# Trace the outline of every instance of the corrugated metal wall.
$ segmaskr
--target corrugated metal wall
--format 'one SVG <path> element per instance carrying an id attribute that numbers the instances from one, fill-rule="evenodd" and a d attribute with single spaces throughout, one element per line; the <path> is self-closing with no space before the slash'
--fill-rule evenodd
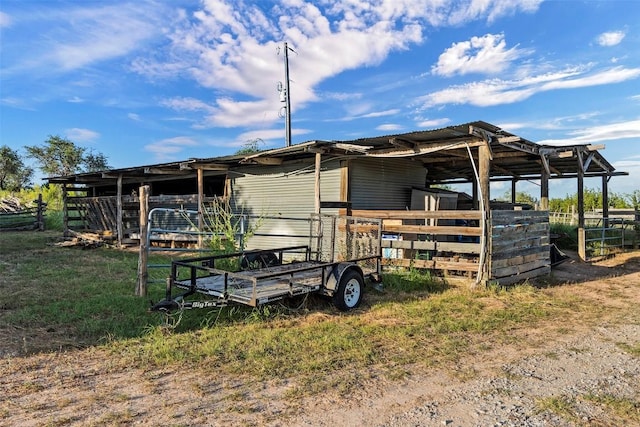
<path id="1" fill-rule="evenodd" d="M 350 197 L 353 209 L 379 209 L 398 210 L 410 209 L 412 187 L 424 188 L 426 177 L 426 170 L 421 162 L 405 159 L 396 159 L 368 158 L 352 160 L 349 173 L 350 177 Z"/>
<path id="2" fill-rule="evenodd" d="M 315 184 L 315 166 L 314 159 L 304 162 L 298 162 L 276 166 L 254 166 L 233 170 L 244 175 L 232 178 L 232 205 L 239 210 L 244 209 L 244 214 L 264 217 L 281 216 L 307 219 L 314 212 L 315 204 L 314 188 Z M 340 193 L 340 164 L 338 160 L 329 160 L 322 163 L 321 178 L 321 201 L 339 201 Z M 258 230 L 258 234 L 264 234 L 309 236 L 309 222 L 280 220 L 265 220 Z M 308 238 L 288 238 L 284 237 L 270 238 L 262 236 L 254 236 L 249 242 L 248 248 L 272 248 L 293 245 L 308 244 Z M 322 213 L 333 213 L 324 208 Z"/>

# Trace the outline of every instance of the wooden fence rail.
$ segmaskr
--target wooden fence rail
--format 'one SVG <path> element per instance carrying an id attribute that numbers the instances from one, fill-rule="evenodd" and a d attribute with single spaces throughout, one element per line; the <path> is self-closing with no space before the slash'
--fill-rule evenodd
<path id="1" fill-rule="evenodd" d="M 34 230 L 44 231 L 45 225 L 45 220 L 47 204 L 42 201 L 42 194 L 38 198 L 35 202 L 36 206 L 19 210 L 14 212 L 0 212 L 0 230 L 5 231 Z"/>
<path id="2" fill-rule="evenodd" d="M 480 238 L 482 231 L 480 224 L 481 211 L 463 211 L 453 210 L 431 211 L 417 210 L 407 211 L 363 210 L 352 210 L 349 214 L 359 217 L 378 218 L 382 219 L 383 246 L 383 265 L 392 266 L 421 268 L 451 272 L 460 272 L 470 276 L 479 271 Z"/>

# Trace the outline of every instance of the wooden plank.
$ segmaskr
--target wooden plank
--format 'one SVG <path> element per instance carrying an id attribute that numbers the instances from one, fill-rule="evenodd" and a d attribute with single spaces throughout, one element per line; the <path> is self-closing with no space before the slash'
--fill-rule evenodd
<path id="1" fill-rule="evenodd" d="M 454 219 L 481 220 L 481 213 L 478 211 L 469 211 L 447 210 L 434 211 L 414 210 L 351 210 L 351 216 L 386 219 Z M 340 212 L 343 214 L 347 212 Z"/>
<path id="2" fill-rule="evenodd" d="M 549 237 L 545 236 L 532 236 L 530 237 L 526 237 L 519 239 L 513 239 L 501 241 L 496 242 L 494 241 L 491 248 L 491 252 L 494 253 L 502 251 L 509 251 L 522 249 L 526 249 L 533 246 L 537 247 L 549 245 Z"/>
<path id="3" fill-rule="evenodd" d="M 528 248 L 525 248 L 495 252 L 492 253 L 492 262 L 509 259 L 516 258 L 520 256 L 527 256 L 535 254 L 540 254 L 540 256 L 550 256 L 550 247 L 547 245 L 543 246 L 532 246 Z"/>
<path id="4" fill-rule="evenodd" d="M 480 251 L 480 244 L 478 243 L 441 242 L 433 241 L 396 240 L 390 240 L 382 239 L 382 248 L 406 249 L 421 250 L 431 250 L 445 252 L 449 252 L 471 254 L 478 254 Z"/>
<path id="5" fill-rule="evenodd" d="M 539 260 L 545 260 L 550 261 L 550 256 L 549 251 L 546 251 L 546 257 L 545 252 L 541 252 L 533 253 L 525 255 L 519 255 L 503 259 L 492 259 L 492 270 L 495 269 L 533 262 Z"/>
<path id="6" fill-rule="evenodd" d="M 548 222 L 549 215 L 547 211 L 515 211 L 493 210 L 491 214 L 492 223 L 504 225 L 527 222 L 533 223 Z"/>
<path id="7" fill-rule="evenodd" d="M 493 226 L 491 229 L 492 236 L 499 238 L 506 237 L 519 234 L 530 234 L 541 235 L 548 234 L 549 230 L 549 223 L 538 223 L 536 224 L 516 224 L 505 226 Z"/>
<path id="8" fill-rule="evenodd" d="M 547 258 L 546 260 L 537 260 L 521 264 L 497 268 L 492 267 L 491 276 L 494 277 L 505 277 L 522 274 L 531 271 L 536 270 L 543 267 L 550 266 L 550 262 Z"/>
<path id="9" fill-rule="evenodd" d="M 471 272 L 476 272 L 478 269 L 479 263 L 461 261 L 457 262 L 453 261 L 428 260 L 398 259 L 386 259 L 386 258 L 382 260 L 382 264 L 391 266 L 408 267 L 429 269 L 436 270 L 464 271 Z"/>
<path id="10" fill-rule="evenodd" d="M 529 271 L 525 273 L 520 274 L 507 277 L 497 278 L 493 278 L 490 280 L 495 281 L 504 286 L 513 284 L 524 281 L 528 279 L 543 276 L 547 276 L 551 273 L 551 269 L 549 265 L 549 267 L 542 267 L 538 269 Z"/>
<path id="11" fill-rule="evenodd" d="M 445 235 L 481 236 L 481 230 L 479 227 L 451 226 L 432 226 L 410 225 L 404 225 L 400 226 L 392 225 L 382 227 L 384 232 L 405 233 L 422 234 Z"/>

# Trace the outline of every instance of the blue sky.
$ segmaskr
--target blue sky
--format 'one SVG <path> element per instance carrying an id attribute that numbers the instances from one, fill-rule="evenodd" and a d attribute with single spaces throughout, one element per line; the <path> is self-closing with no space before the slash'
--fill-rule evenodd
<path id="1" fill-rule="evenodd" d="M 292 143 L 314 140 L 341 140 L 437 128 L 481 119 L 535 142 L 556 144 L 577 143 L 606 144 L 602 154 L 629 177 L 614 177 L 610 182 L 611 192 L 632 192 L 640 187 L 640 1 L 440 0 L 325 0 L 319 1 L 125 0 L 3 0 L 0 6 L 0 143 L 24 153 L 24 145 L 41 145 L 49 135 L 65 136 L 79 145 L 106 155 L 112 168 L 232 154 L 249 141 L 259 138 L 261 148 L 284 147 L 284 125 L 277 83 L 284 80 L 282 42 L 288 42 L 292 112 Z M 551 182 L 551 197 L 575 192 L 575 181 Z M 500 196 L 507 189 L 492 186 L 492 197 Z M 531 183 L 518 188 L 536 194 L 537 188 Z M 587 187 L 599 187 L 600 180 L 586 180 Z"/>

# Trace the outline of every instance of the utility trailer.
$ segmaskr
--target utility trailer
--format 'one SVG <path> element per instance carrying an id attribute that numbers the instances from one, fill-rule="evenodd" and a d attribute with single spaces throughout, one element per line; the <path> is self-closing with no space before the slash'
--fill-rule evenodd
<path id="1" fill-rule="evenodd" d="M 172 261 L 165 298 L 152 306 L 151 311 L 169 311 L 196 308 L 213 308 L 236 304 L 254 307 L 296 296 L 315 293 L 330 297 L 337 308 L 344 311 L 357 307 L 361 301 L 366 279 L 373 282 L 381 281 L 381 220 L 342 216 L 312 215 L 309 221 L 309 244 L 268 249 L 246 251 L 221 255 L 213 255 Z M 198 294 L 205 295 L 207 299 L 190 300 Z"/>

